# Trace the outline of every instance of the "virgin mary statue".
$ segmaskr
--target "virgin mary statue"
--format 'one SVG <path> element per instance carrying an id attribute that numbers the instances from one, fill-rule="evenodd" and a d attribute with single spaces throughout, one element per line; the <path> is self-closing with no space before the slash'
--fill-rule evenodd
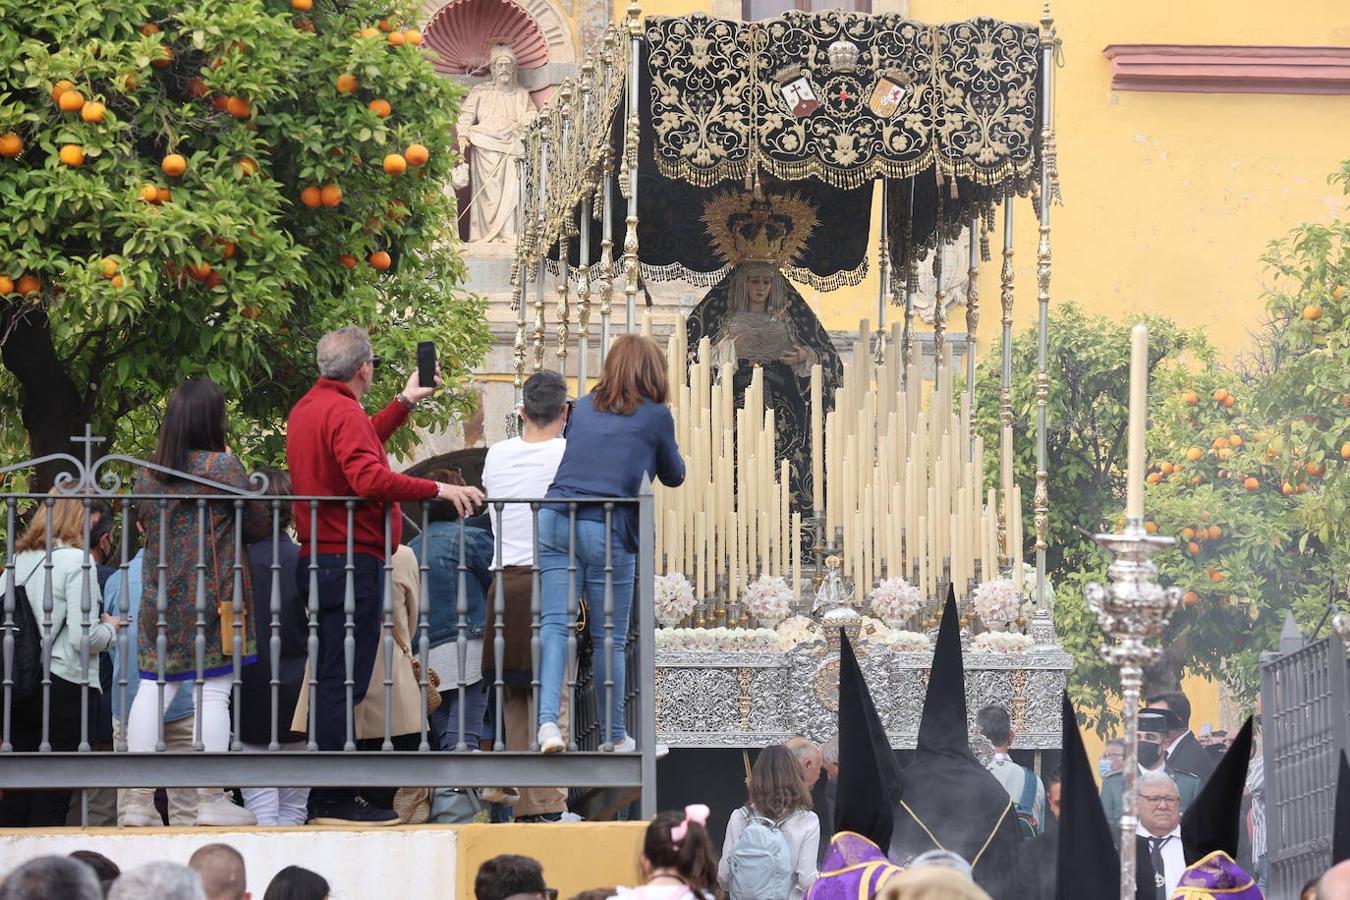
<path id="1" fill-rule="evenodd" d="M 757 367 L 763 371 L 764 403 L 775 411 L 776 461 L 789 461 L 793 510 L 811 516 L 812 499 L 809 391 L 812 365 L 821 364 L 824 414 L 832 407 L 833 394 L 842 377 L 842 364 L 826 330 L 802 297 L 781 272 L 778 265 L 790 262 L 792 246 L 800 247 L 814 222 L 814 214 L 791 212 L 795 198 L 740 200 L 740 210 L 715 209 L 712 202 L 704 216 L 722 255 L 736 262 L 727 275 L 705 295 L 686 320 L 691 363 L 697 361 L 698 344 L 705 335 L 711 340 L 712 364 L 719 373 L 724 362 L 733 365 L 732 388 L 736 408 L 744 407 L 745 392 Z"/>

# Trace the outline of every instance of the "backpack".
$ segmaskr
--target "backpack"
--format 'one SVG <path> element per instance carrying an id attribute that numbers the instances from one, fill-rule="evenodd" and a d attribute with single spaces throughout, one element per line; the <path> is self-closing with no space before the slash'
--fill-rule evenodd
<path id="1" fill-rule="evenodd" d="M 26 592 L 26 585 L 16 585 L 14 591 L 14 610 L 11 622 L 4 622 L 0 612 L 0 675 L 8 666 L 12 683 L 12 700 L 16 702 L 26 702 L 34 700 L 40 692 L 43 677 L 41 632 Z M 7 660 L 3 638 L 13 635 L 13 650 Z"/>
<path id="2" fill-rule="evenodd" d="M 1015 804 L 1015 809 L 1024 840 L 1030 840 L 1040 833 L 1039 823 L 1034 813 L 1038 779 L 1034 773 L 1027 769 L 1023 768 L 1024 778 L 1024 784 L 1021 796 Z"/>
<path id="3" fill-rule="evenodd" d="M 791 851 L 780 827 L 781 823 L 753 815 L 747 806 L 740 809 L 747 819 L 747 825 L 732 849 L 729 863 L 728 900 L 787 900 L 793 886 L 795 873 Z"/>

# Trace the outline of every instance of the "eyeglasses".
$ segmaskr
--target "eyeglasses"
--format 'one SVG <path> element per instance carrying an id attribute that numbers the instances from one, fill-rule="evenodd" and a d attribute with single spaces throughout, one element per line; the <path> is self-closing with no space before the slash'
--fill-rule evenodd
<path id="1" fill-rule="evenodd" d="M 377 355 L 372 355 L 368 360 L 373 370 L 377 370 L 380 366 L 382 362 L 382 358 Z"/>
<path id="2" fill-rule="evenodd" d="M 1162 795 L 1140 795 L 1139 799 L 1154 806 L 1162 807 L 1179 806 L 1180 802 L 1178 797 Z"/>
<path id="3" fill-rule="evenodd" d="M 1106 751 L 1103 755 L 1108 758 L 1123 758 L 1123 751 Z"/>

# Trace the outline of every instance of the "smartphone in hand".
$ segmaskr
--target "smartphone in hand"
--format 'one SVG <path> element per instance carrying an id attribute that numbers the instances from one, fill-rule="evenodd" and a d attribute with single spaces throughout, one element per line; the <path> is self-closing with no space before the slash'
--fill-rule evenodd
<path id="1" fill-rule="evenodd" d="M 417 359 L 419 378 L 419 387 L 434 387 L 437 365 L 437 352 L 434 342 L 428 341 L 418 342 L 417 349 Z"/>

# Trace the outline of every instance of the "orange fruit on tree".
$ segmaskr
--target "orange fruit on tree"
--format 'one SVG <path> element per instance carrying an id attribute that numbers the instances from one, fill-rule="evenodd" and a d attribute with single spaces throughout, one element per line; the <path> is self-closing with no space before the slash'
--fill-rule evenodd
<path id="1" fill-rule="evenodd" d="M 124 89 L 128 91 L 136 91 L 140 86 L 140 77 L 136 72 L 131 72 L 126 74 L 123 80 Z"/>
<path id="2" fill-rule="evenodd" d="M 100 262 L 100 266 L 102 273 L 105 277 L 111 277 L 117 273 L 118 267 L 117 261 L 111 258 L 104 257 Z"/>
<path id="3" fill-rule="evenodd" d="M 166 187 L 157 187 L 156 190 L 157 195 L 156 202 L 161 204 L 171 202 L 171 190 Z"/>
<path id="4" fill-rule="evenodd" d="M 1222 537 L 1223 531 L 1221 527 L 1217 525 L 1210 525 L 1207 531 L 1208 537 L 1211 540 L 1216 540 Z"/>
<path id="5" fill-rule="evenodd" d="M 292 8 L 301 11 L 309 11 L 313 6 L 313 0 L 291 0 L 291 4 Z"/>
<path id="6" fill-rule="evenodd" d="M 1224 399 L 1230 396 L 1230 393 L 1227 389 L 1221 388 L 1215 391 L 1212 398 L 1217 402 L 1222 403 Z"/>
<path id="7" fill-rule="evenodd" d="M 1144 527 L 1147 534 L 1156 534 L 1158 531 L 1158 526 L 1156 521 L 1149 520 L 1144 523 Z"/>
<path id="8" fill-rule="evenodd" d="M 405 44 L 406 38 L 403 32 L 397 31 L 393 31 L 387 34 L 387 42 L 393 46 L 401 46 Z"/>
<path id="9" fill-rule="evenodd" d="M 1159 468 L 1162 474 L 1169 475 L 1174 471 L 1174 467 L 1172 463 L 1168 462 L 1163 462 Z"/>
<path id="10" fill-rule="evenodd" d="M 407 161 L 400 153 L 390 153 L 384 158 L 383 165 L 383 170 L 386 174 L 393 175 L 401 175 L 407 170 Z"/>
<path id="11" fill-rule="evenodd" d="M 1239 434 L 1231 434 L 1228 439 L 1229 445 L 1234 448 L 1242 446 L 1244 440 Z"/>
<path id="12" fill-rule="evenodd" d="M 1229 443 L 1227 438 L 1221 436 L 1215 438 L 1212 443 L 1212 449 L 1217 450 L 1228 447 Z"/>
<path id="13" fill-rule="evenodd" d="M 252 158 L 246 157 L 242 157 L 237 164 L 243 174 L 248 175 L 253 175 L 258 173 L 258 164 Z"/>
<path id="14" fill-rule="evenodd" d="M 156 58 L 151 60 L 151 66 L 157 68 L 166 68 L 172 61 L 174 54 L 170 47 L 166 46 L 161 48 L 161 54 Z"/>
<path id="15" fill-rule="evenodd" d="M 1162 474 L 1158 472 L 1148 474 L 1146 481 L 1150 484 L 1159 484 L 1163 479 Z"/>
<path id="16" fill-rule="evenodd" d="M 55 84 L 51 91 L 51 96 L 53 101 L 59 104 L 60 96 L 64 93 L 75 88 L 75 85 L 69 80 L 62 79 Z"/>
<path id="17" fill-rule="evenodd" d="M 222 240 L 218 242 L 222 251 L 222 258 L 226 260 L 232 259 L 235 255 L 236 251 L 236 246 L 232 241 Z"/>
<path id="18" fill-rule="evenodd" d="M 1204 455 L 1203 451 L 1197 447 L 1191 447 L 1186 450 L 1185 456 L 1188 461 L 1195 462 L 1200 461 Z"/>
<path id="19" fill-rule="evenodd" d="M 1199 594 L 1194 591 L 1186 591 L 1182 596 L 1182 601 L 1183 605 L 1190 607 L 1195 605 L 1199 602 L 1200 598 Z"/>
<path id="20" fill-rule="evenodd" d="M 1186 549 L 1189 554 L 1193 556 L 1198 555 L 1200 551 L 1200 547 L 1198 543 L 1192 541 L 1187 543 Z"/>
<path id="21" fill-rule="evenodd" d="M 1203 476 L 1199 475 L 1194 475 L 1187 481 L 1191 485 L 1197 485 L 1203 483 Z"/>
<path id="22" fill-rule="evenodd" d="M 193 78 L 188 80 L 188 86 L 191 96 L 199 99 L 205 97 L 209 92 L 208 86 L 204 80 L 200 78 Z"/>
<path id="23" fill-rule="evenodd" d="M 1195 535 L 1195 530 L 1191 527 L 1188 526 L 1181 529 L 1180 534 L 1183 540 L 1191 541 Z"/>
<path id="24" fill-rule="evenodd" d="M 208 276 L 204 282 L 204 284 L 207 289 L 213 289 L 224 281 L 218 271 L 212 271 Z"/>
<path id="25" fill-rule="evenodd" d="M 179 154 L 173 153 L 165 156 L 162 161 L 161 168 L 165 175 L 172 177 L 180 177 L 186 170 L 188 164 L 186 158 Z"/>
<path id="26" fill-rule="evenodd" d="M 379 29 L 372 27 L 366 27 L 357 33 L 359 37 L 366 38 L 370 38 L 378 36 L 380 33 Z"/>
<path id="27" fill-rule="evenodd" d="M 369 262 L 372 267 L 379 271 L 384 271 L 390 268 L 392 261 L 390 256 L 386 251 L 380 250 L 372 253 L 369 258 Z"/>
<path id="28" fill-rule="evenodd" d="M 1309 321 L 1314 321 L 1322 317 L 1324 310 L 1319 304 L 1307 304 L 1303 309 L 1301 314 L 1303 319 Z"/>
<path id="29" fill-rule="evenodd" d="M 146 23 L 139 30 L 143 36 L 150 36 L 159 33 L 160 29 L 153 23 Z"/>
<path id="30" fill-rule="evenodd" d="M 90 101 L 85 103 L 81 109 L 81 117 L 83 121 L 90 123 L 100 123 L 104 121 L 106 112 L 106 107 L 103 103 L 96 101 Z"/>
<path id="31" fill-rule="evenodd" d="M 331 208 L 336 207 L 340 204 L 343 198 L 343 193 L 340 187 L 334 183 L 324 185 L 320 191 L 320 198 L 323 206 Z"/>
<path id="32" fill-rule="evenodd" d="M 236 96 L 230 96 L 226 99 L 225 110 L 232 116 L 236 118 L 247 118 L 251 113 L 250 103 L 244 98 Z"/>
<path id="33" fill-rule="evenodd" d="M 1306 464 L 1305 468 L 1308 474 L 1313 477 L 1320 477 L 1325 474 L 1326 468 L 1323 463 L 1315 462 L 1310 462 Z"/>
<path id="34" fill-rule="evenodd" d="M 1331 295 L 1334 300 L 1342 300 L 1347 294 L 1348 290 L 1345 285 L 1339 285 L 1333 289 Z"/>
<path id="35" fill-rule="evenodd" d="M 415 46 L 420 46 L 423 39 L 421 33 L 415 29 L 410 29 L 405 32 L 405 39 L 408 44 Z"/>
<path id="36" fill-rule="evenodd" d="M 61 147 L 59 153 L 60 162 L 68 166 L 75 167 L 79 167 L 83 165 L 85 161 L 85 153 L 82 146 L 77 144 L 66 144 Z"/>
<path id="37" fill-rule="evenodd" d="M 214 109 L 220 111 L 226 111 L 229 98 L 224 95 L 217 95 L 211 98 L 211 104 Z"/>
<path id="38" fill-rule="evenodd" d="M 368 109 L 373 112 L 378 116 L 382 118 L 388 117 L 392 112 L 392 108 L 389 102 L 383 99 L 374 99 L 368 105 Z"/>
<path id="39" fill-rule="evenodd" d="M 1182 392 L 1180 396 L 1182 402 L 1189 406 L 1193 406 L 1197 405 L 1199 401 L 1199 397 L 1197 393 L 1193 391 L 1188 390 Z"/>
<path id="40" fill-rule="evenodd" d="M 357 89 L 359 83 L 357 78 L 354 74 L 348 73 L 343 73 L 338 76 L 336 80 L 336 88 L 339 94 L 349 94 L 353 92 Z"/>
<path id="41" fill-rule="evenodd" d="M 8 132 L 0 135 L 0 157 L 7 158 L 14 158 L 20 155 L 23 149 L 23 142 L 20 136 L 13 132 Z"/>
<path id="42" fill-rule="evenodd" d="M 1343 460 L 1350 460 L 1350 440 L 1342 444 L 1340 448 L 1340 455 Z"/>
<path id="43" fill-rule="evenodd" d="M 256 320 L 261 314 L 259 307 L 250 305 L 246 307 L 242 310 L 242 314 L 247 318 L 251 320 Z"/>
<path id="44" fill-rule="evenodd" d="M 41 282 L 35 275 L 27 274 L 20 277 L 15 284 L 15 288 L 20 295 L 27 295 L 37 293 L 41 290 Z"/>
<path id="45" fill-rule="evenodd" d="M 59 108 L 63 111 L 70 112 L 82 110 L 86 102 L 84 97 L 79 91 L 72 88 L 61 93 L 57 100 Z"/>
<path id="46" fill-rule="evenodd" d="M 343 254 L 338 257 L 340 264 L 349 269 L 356 269 L 357 261 L 354 256 L 347 254 Z"/>
<path id="47" fill-rule="evenodd" d="M 1307 481 L 1299 484 L 1296 488 L 1296 493 L 1306 493 L 1311 489 Z"/>
<path id="48" fill-rule="evenodd" d="M 1225 447 L 1216 451 L 1217 457 L 1221 460 L 1227 460 L 1232 456 L 1233 450 L 1227 447 Z"/>
<path id="49" fill-rule="evenodd" d="M 111 286 L 117 289 L 121 289 L 124 283 L 122 275 L 115 275 L 110 279 Z"/>
<path id="50" fill-rule="evenodd" d="M 1285 496 L 1289 496 L 1293 494 L 1295 490 L 1293 486 L 1290 482 L 1286 481 L 1282 485 L 1281 491 Z"/>
<path id="51" fill-rule="evenodd" d="M 1209 576 L 1212 583 L 1220 583 L 1224 581 L 1225 577 L 1223 573 L 1214 569 L 1210 569 Z"/>
<path id="52" fill-rule="evenodd" d="M 408 146 L 404 153 L 404 156 L 408 164 L 415 167 L 419 167 L 425 165 L 429 160 L 429 151 L 426 146 L 415 143 Z"/>
<path id="53" fill-rule="evenodd" d="M 1248 476 L 1243 482 L 1243 486 L 1247 491 L 1252 492 L 1258 491 L 1260 487 L 1260 483 L 1258 479 L 1254 477 Z"/>
<path id="54" fill-rule="evenodd" d="M 195 280 L 200 281 L 204 281 L 209 277 L 213 270 L 209 263 L 202 261 L 202 262 L 190 264 L 187 270 L 189 275 Z"/>
<path id="55" fill-rule="evenodd" d="M 383 32 L 390 32 L 394 26 L 387 17 L 379 20 L 378 25 L 379 30 Z"/>
<path id="56" fill-rule="evenodd" d="M 300 197 L 304 206 L 312 209 L 317 208 L 322 205 L 322 196 L 320 188 L 314 185 L 310 185 L 302 190 Z"/>
<path id="57" fill-rule="evenodd" d="M 1235 398 L 1230 394 L 1222 398 L 1221 405 L 1225 408 L 1232 408 L 1235 404 Z"/>
<path id="58" fill-rule="evenodd" d="M 0 275 L 0 296 L 6 296 L 14 292 L 14 281 L 6 275 Z"/>

